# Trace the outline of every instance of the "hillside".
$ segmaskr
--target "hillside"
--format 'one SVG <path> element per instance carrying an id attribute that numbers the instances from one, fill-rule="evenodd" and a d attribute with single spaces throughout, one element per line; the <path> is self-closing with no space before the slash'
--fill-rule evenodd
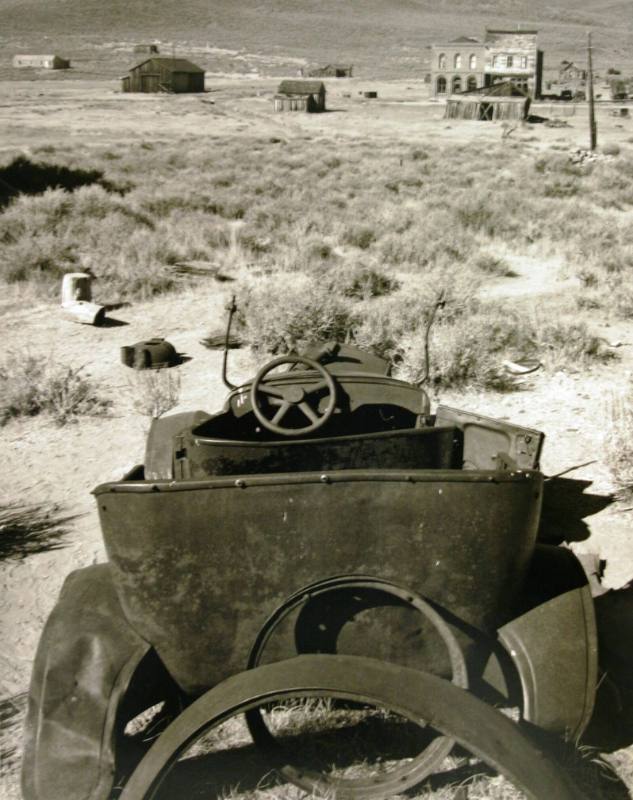
<path id="1" fill-rule="evenodd" d="M 580 57 L 588 26 L 594 30 L 597 62 L 604 61 L 606 66 L 623 65 L 633 36 L 633 21 L 622 0 L 560 0 L 554 7 L 545 0 L 511 0 L 472 2 L 465 0 L 397 0 L 387 3 L 376 0 L 326 0 L 316 3 L 311 0 L 244 0 L 238 4 L 223 0 L 210 4 L 204 0 L 184 0 L 177 4 L 160 1 L 150 5 L 136 0 L 103 2 L 99 0 L 23 0 L 0 0 L 1 41 L 4 60 L 20 49 L 63 49 L 81 59 L 105 44 L 129 44 L 136 40 L 156 40 L 186 48 L 201 46 L 235 50 L 240 58 L 249 53 L 272 54 L 289 63 L 298 58 L 310 61 L 353 61 L 364 75 L 403 76 L 423 68 L 427 57 L 426 46 L 435 40 L 463 33 L 480 34 L 486 25 L 537 27 L 541 33 L 541 45 L 555 65 L 563 57 Z M 215 69 L 212 56 L 204 66 Z"/>

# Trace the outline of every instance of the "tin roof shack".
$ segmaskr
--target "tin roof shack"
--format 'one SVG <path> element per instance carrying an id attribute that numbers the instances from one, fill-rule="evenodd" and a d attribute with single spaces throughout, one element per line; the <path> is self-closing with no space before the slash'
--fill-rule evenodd
<path id="1" fill-rule="evenodd" d="M 326 92 L 325 85 L 320 81 L 294 80 L 285 80 L 280 83 L 277 93 L 274 98 L 274 108 L 275 112 L 290 111 L 300 111 L 313 113 L 325 111 Z"/>
<path id="2" fill-rule="evenodd" d="M 322 77 L 343 78 L 352 77 L 353 69 L 353 65 L 349 64 L 327 64 L 329 65 L 302 69 L 302 75 L 305 77 L 318 78 Z"/>
<path id="3" fill-rule="evenodd" d="M 157 92 L 188 93 L 203 92 L 205 88 L 205 71 L 185 58 L 152 57 L 131 68 L 128 75 L 122 78 L 122 92 L 139 92 L 152 93 Z"/>
<path id="4" fill-rule="evenodd" d="M 447 101 L 445 119 L 462 119 L 486 121 L 516 120 L 520 121 L 527 118 L 531 99 L 527 93 L 514 85 L 510 80 L 493 86 L 451 95 Z"/>
<path id="5" fill-rule="evenodd" d="M 537 31 L 487 29 L 484 42 L 486 50 L 485 77 L 485 86 L 491 86 L 500 81 L 510 81 L 534 98 L 540 97 L 542 88 L 543 54 L 537 45 Z"/>
<path id="6" fill-rule="evenodd" d="M 13 57 L 13 67 L 18 68 L 60 69 L 70 69 L 70 61 L 55 54 L 44 54 L 32 55 L 20 54 Z"/>
<path id="7" fill-rule="evenodd" d="M 158 45 L 154 44 L 141 44 L 143 43 L 134 45 L 133 52 L 136 54 L 146 54 L 150 55 L 159 53 Z"/>

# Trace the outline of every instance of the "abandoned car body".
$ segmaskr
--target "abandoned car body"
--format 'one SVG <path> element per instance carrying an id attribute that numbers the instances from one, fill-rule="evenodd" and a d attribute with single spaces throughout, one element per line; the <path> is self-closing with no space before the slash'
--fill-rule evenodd
<path id="1" fill-rule="evenodd" d="M 592 713 L 597 675 L 597 644 L 591 594 L 583 570 L 570 550 L 537 541 L 545 481 L 538 464 L 544 436 L 540 432 L 440 405 L 432 415 L 428 397 L 420 386 L 390 377 L 387 362 L 351 346 L 330 343 L 269 361 L 251 382 L 233 389 L 220 413 L 191 412 L 155 420 L 148 436 L 145 461 L 121 480 L 94 489 L 109 562 L 71 574 L 43 633 L 34 667 L 27 720 L 23 783 L 25 800 L 105 800 L 122 773 L 119 742 L 127 720 L 159 700 L 186 707 L 149 750 L 126 783 L 123 799 L 152 797 L 174 761 L 198 735 L 231 715 L 245 710 L 255 742 L 270 749 L 270 736 L 256 708 L 273 700 L 302 695 L 327 696 L 386 706 L 417 722 L 426 718 L 438 734 L 412 761 L 370 781 L 306 773 L 275 762 L 287 779 L 307 788 L 328 780 L 342 797 L 384 797 L 416 784 L 437 768 L 456 740 L 500 770 L 533 797 L 580 798 L 581 794 L 521 730 L 489 704 L 520 705 L 524 720 L 544 730 L 575 738 L 584 730 Z M 291 644 L 274 642 L 273 632 L 293 616 Z"/>

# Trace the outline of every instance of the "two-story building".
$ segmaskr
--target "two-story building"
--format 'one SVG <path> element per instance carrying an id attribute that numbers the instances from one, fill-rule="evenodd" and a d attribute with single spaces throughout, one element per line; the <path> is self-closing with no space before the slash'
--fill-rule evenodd
<path id="1" fill-rule="evenodd" d="M 537 31 L 516 30 L 512 31 L 487 29 L 484 42 L 486 53 L 485 75 L 486 87 L 500 81 L 509 81 L 533 98 L 540 97 L 542 86 L 543 56 L 537 45 Z"/>
<path id="2" fill-rule="evenodd" d="M 456 93 L 489 87 L 500 81 L 509 81 L 533 98 L 540 96 L 542 79 L 543 54 L 537 47 L 537 31 L 487 29 L 483 43 L 472 37 L 460 37 L 449 42 L 432 44 L 431 69 L 431 92 L 434 97 L 441 98 Z"/>
<path id="3" fill-rule="evenodd" d="M 456 92 L 475 89 L 483 85 L 484 77 L 485 50 L 483 43 L 472 37 L 463 36 L 449 42 L 439 43 L 432 45 L 432 57 L 431 80 L 432 96 L 443 97 Z"/>

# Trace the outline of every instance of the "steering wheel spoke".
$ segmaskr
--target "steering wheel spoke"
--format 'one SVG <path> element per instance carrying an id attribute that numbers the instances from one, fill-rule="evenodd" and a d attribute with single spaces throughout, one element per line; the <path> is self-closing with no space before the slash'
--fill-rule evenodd
<path id="1" fill-rule="evenodd" d="M 278 424 L 285 415 L 288 410 L 292 404 L 286 401 L 282 401 L 280 404 L 278 409 L 271 421 L 274 424 Z"/>
<path id="2" fill-rule="evenodd" d="M 273 359 L 258 372 L 251 386 L 250 393 L 251 405 L 256 418 L 264 427 L 273 432 L 285 436 L 298 436 L 313 432 L 323 426 L 330 418 L 334 410 L 336 402 L 336 385 L 330 373 L 318 362 L 306 357 L 289 355 Z M 317 372 L 320 378 L 316 384 L 305 387 L 296 382 L 291 381 L 272 385 L 265 380 L 271 371 L 284 364 L 294 365 L 298 364 Z M 279 423 L 292 408 L 296 408 L 305 417 L 309 424 L 302 427 L 285 427 Z M 323 412 L 319 411 L 323 404 L 323 397 L 319 404 L 319 409 L 315 410 L 306 400 L 306 396 L 323 391 L 327 400 Z M 271 416 L 271 408 L 275 409 Z"/>
<path id="3" fill-rule="evenodd" d="M 302 411 L 305 416 L 309 419 L 311 423 L 315 424 L 319 422 L 321 418 L 315 412 L 305 401 L 298 404 L 299 409 Z"/>

